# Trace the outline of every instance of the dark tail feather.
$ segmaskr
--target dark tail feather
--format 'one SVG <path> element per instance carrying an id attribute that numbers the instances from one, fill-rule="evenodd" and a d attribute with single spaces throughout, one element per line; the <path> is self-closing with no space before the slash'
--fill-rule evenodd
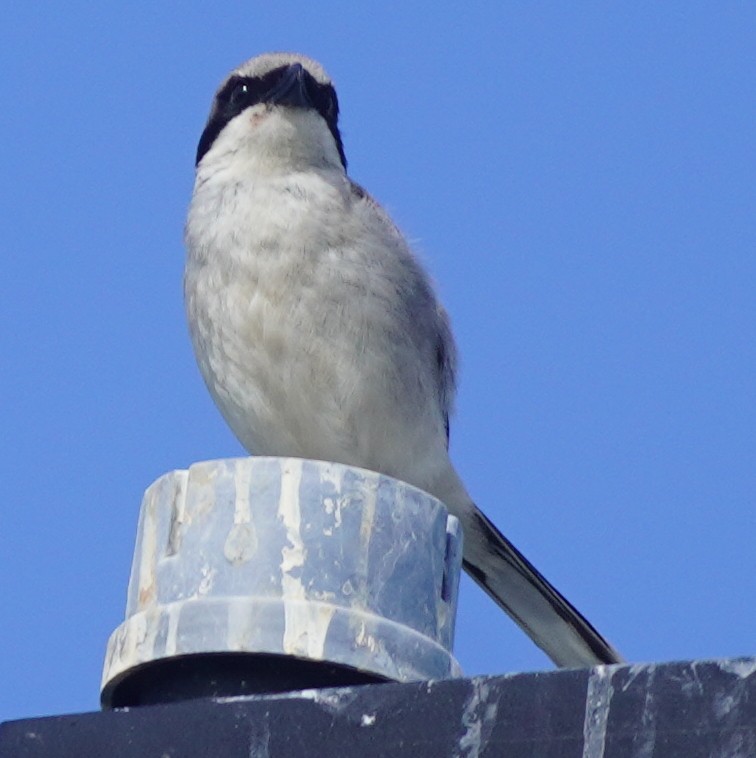
<path id="1" fill-rule="evenodd" d="M 513 545 L 477 507 L 471 524 L 466 524 L 464 555 L 464 568 L 559 667 L 580 667 L 623 662 L 622 657 L 576 608 L 572 606 Z"/>

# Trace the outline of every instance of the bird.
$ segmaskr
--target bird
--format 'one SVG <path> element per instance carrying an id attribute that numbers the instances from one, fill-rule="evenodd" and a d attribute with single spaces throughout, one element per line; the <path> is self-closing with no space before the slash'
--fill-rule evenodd
<path id="1" fill-rule="evenodd" d="M 463 565 L 468 573 L 559 667 L 583 667 L 622 662 L 620 654 L 494 525 L 474 503 L 449 458 L 449 424 L 456 388 L 457 352 L 448 316 L 425 269 L 385 210 L 349 175 L 339 123 L 339 102 L 331 79 L 319 62 L 297 53 L 265 53 L 236 67 L 219 86 L 197 148 L 194 185 L 185 227 L 184 300 L 194 353 L 209 392 L 232 431 L 250 454 L 324 460 L 369 469 L 409 483 L 435 496 L 461 521 L 464 537 Z"/>

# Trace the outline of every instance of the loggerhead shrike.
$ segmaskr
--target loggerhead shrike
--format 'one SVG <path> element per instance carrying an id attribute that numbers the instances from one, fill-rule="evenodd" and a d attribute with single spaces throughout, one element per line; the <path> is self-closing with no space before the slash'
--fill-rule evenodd
<path id="1" fill-rule="evenodd" d="M 345 173 L 347 164 L 338 125 L 339 108 L 334 87 L 320 64 L 301 55 L 277 53 L 257 56 L 233 71 L 219 88 L 196 152 L 196 179 L 184 236 L 188 253 L 184 283 L 186 307 L 194 349 L 205 383 L 232 430 L 251 454 L 318 459 L 369 468 L 412 484 L 438 497 L 463 524 L 465 569 L 560 667 L 620 662 L 620 655 L 494 526 L 472 501 L 448 457 L 448 422 L 455 391 L 456 351 L 447 316 L 436 296 L 426 273 L 384 210 Z"/>

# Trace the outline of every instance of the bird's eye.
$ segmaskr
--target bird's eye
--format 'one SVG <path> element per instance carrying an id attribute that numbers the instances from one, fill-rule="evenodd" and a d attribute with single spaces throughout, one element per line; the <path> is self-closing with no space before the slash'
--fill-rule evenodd
<path id="1" fill-rule="evenodd" d="M 247 98 L 249 91 L 249 87 L 247 83 L 239 81 L 229 94 L 229 103 L 234 105 Z"/>

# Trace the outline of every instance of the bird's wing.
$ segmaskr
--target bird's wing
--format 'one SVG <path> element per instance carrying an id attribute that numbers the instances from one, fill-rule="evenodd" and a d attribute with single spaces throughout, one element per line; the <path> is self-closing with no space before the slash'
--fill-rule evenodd
<path id="1" fill-rule="evenodd" d="M 454 397 L 456 390 L 457 351 L 447 313 L 437 298 L 430 284 L 429 279 L 421 264 L 411 251 L 405 238 L 386 211 L 363 187 L 352 180 L 348 180 L 353 199 L 366 205 L 372 217 L 380 224 L 386 238 L 402 251 L 403 259 L 403 272 L 419 287 L 413 294 L 422 306 L 418 310 L 418 316 L 430 315 L 426 322 L 427 329 L 421 330 L 416 322 L 416 333 L 426 335 L 428 341 L 426 354 L 434 374 L 439 413 L 445 430 L 447 447 L 449 438 L 449 419 L 452 413 Z"/>

